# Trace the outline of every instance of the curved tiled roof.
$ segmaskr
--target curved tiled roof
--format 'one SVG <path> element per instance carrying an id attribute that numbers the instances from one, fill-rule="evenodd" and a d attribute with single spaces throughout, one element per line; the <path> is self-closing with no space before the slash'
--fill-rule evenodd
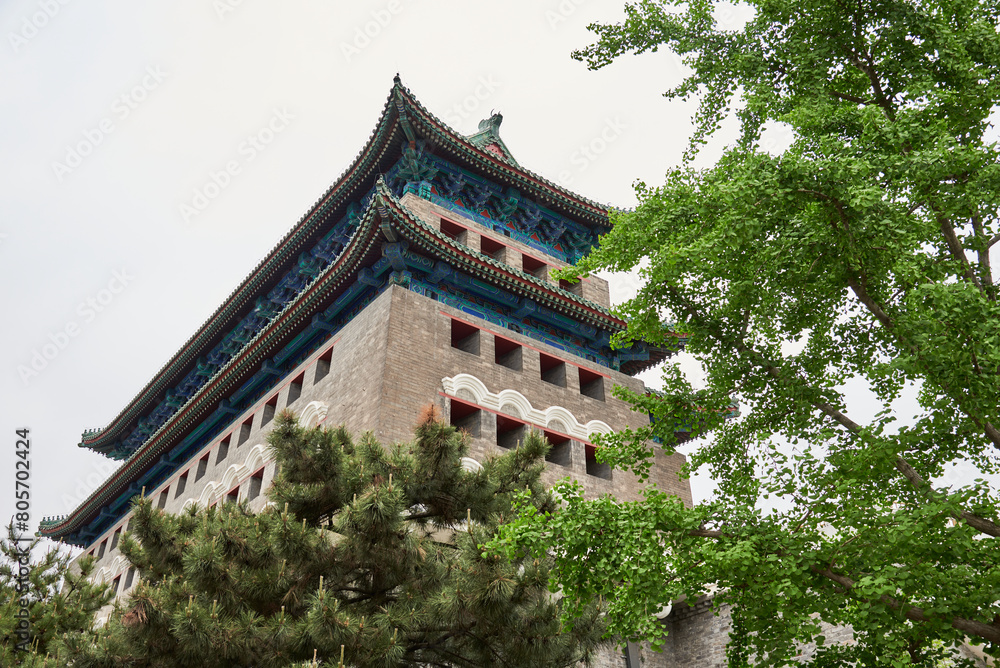
<path id="1" fill-rule="evenodd" d="M 400 158 L 405 142 L 412 148 L 418 137 L 431 143 L 436 151 L 505 185 L 518 188 L 554 210 L 596 231 L 607 225 L 607 209 L 500 158 L 454 132 L 420 105 L 397 78 L 375 129 L 351 165 L 268 254 L 228 298 L 106 428 L 85 434 L 82 446 L 106 452 L 132 433 L 134 426 L 168 396 L 177 408 L 148 434 L 142 431 L 141 441 L 111 478 L 67 517 L 42 522 L 41 534 L 52 537 L 76 537 L 102 515 L 120 514 L 121 500 L 139 492 L 138 485 L 169 460 L 171 451 L 287 343 L 309 326 L 312 318 L 343 294 L 364 269 L 381 258 L 380 240 L 404 241 L 421 254 L 442 260 L 457 269 L 603 332 L 622 332 L 627 324 L 603 307 L 459 243 L 410 212 L 379 176 Z M 369 197 L 353 233 L 336 256 L 277 311 L 270 312 L 251 338 L 240 343 L 240 347 L 214 370 L 191 395 L 170 394 L 183 377 L 204 367 L 199 359 L 214 348 L 280 280 L 346 211 L 349 204 Z M 672 351 L 665 348 L 650 348 L 648 358 L 623 363 L 622 370 L 632 374 L 665 359 Z"/>
<path id="2" fill-rule="evenodd" d="M 376 186 L 375 195 L 361 217 L 358 229 L 337 260 L 321 273 L 255 337 L 246 343 L 244 349 L 222 368 L 161 427 L 96 491 L 69 516 L 43 523 L 41 534 L 56 538 L 66 536 L 78 530 L 100 514 L 101 509 L 121 496 L 138 493 L 137 482 L 143 474 L 168 454 L 173 446 L 195 425 L 206 417 L 251 372 L 269 359 L 281 345 L 308 325 L 312 316 L 337 298 L 361 271 L 381 256 L 380 242 L 406 240 L 421 249 L 424 254 L 449 263 L 471 275 L 478 276 L 511 292 L 534 300 L 539 304 L 590 323 L 603 331 L 615 332 L 625 329 L 625 323 L 600 306 L 519 270 L 498 263 L 488 256 L 460 244 L 429 225 L 407 209 L 380 179 Z"/>
<path id="3" fill-rule="evenodd" d="M 106 427 L 84 433 L 80 446 L 105 452 L 112 448 L 115 442 L 129 434 L 143 415 L 148 414 L 173 386 L 193 368 L 199 356 L 207 351 L 238 322 L 257 296 L 266 291 L 294 262 L 297 255 L 317 237 L 334 215 L 371 184 L 373 177 L 393 162 L 404 139 L 412 143 L 418 135 L 432 140 L 436 148 L 462 162 L 507 184 L 521 188 L 552 208 L 592 228 L 601 229 L 607 225 L 607 208 L 562 188 L 538 175 L 507 163 L 456 132 L 424 108 L 402 84 L 397 76 L 378 123 L 364 146 L 350 166 L 313 205 L 198 330 Z"/>

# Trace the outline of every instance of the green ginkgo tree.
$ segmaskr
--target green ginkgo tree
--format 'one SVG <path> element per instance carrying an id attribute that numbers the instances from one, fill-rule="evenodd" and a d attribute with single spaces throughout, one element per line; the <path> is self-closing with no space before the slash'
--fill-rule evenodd
<path id="1" fill-rule="evenodd" d="M 622 23 L 592 25 L 598 41 L 574 55 L 597 69 L 625 56 L 669 49 L 684 61 L 688 73 L 666 98 L 700 100 L 685 164 L 667 169 L 663 185 L 637 184 L 638 208 L 612 215 L 613 228 L 593 251 L 562 277 L 600 270 L 639 272 L 643 286 L 616 311 L 630 323 L 621 340 L 657 342 L 680 330 L 688 334 L 687 352 L 705 369 L 705 383 L 695 386 L 675 368 L 667 368 L 663 395 L 617 394 L 656 418 L 650 426 L 605 437 L 600 457 L 616 465 L 645 472 L 655 439 L 672 451 L 679 425 L 703 438 L 691 448 L 690 467 L 710 473 L 719 486 L 713 498 L 690 508 L 650 487 L 643 502 L 585 501 L 578 486 L 559 488 L 566 508 L 549 514 L 530 507 L 494 546 L 509 553 L 555 554 L 554 581 L 575 606 L 606 598 L 611 629 L 625 637 L 659 637 L 654 614 L 669 603 L 715 591 L 714 603 L 731 605 L 730 665 L 787 665 L 806 641 L 819 644 L 814 665 L 936 665 L 966 641 L 1000 657 L 1000 510 L 995 476 L 1000 455 L 1000 315 L 997 281 L 1000 162 L 995 124 L 1000 96 L 1000 3 L 991 0 L 750 0 L 737 6 L 714 0 L 644 0 L 626 5 Z M 710 168 L 693 168 L 693 157 L 731 115 L 739 123 L 739 137 Z M 823 623 L 853 626 L 854 644 L 825 645 Z M 761 136 L 781 126 L 789 132 L 788 148 L 764 150 Z M 848 387 L 866 397 L 849 406 Z M 726 421 L 732 402 L 739 404 L 740 417 Z"/>

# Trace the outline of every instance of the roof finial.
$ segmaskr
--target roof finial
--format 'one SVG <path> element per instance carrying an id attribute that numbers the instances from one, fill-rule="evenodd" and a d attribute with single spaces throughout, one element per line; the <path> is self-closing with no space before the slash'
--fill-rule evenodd
<path id="1" fill-rule="evenodd" d="M 395 85 L 400 86 L 401 86 L 401 80 L 399 72 L 398 71 L 395 75 L 393 80 Z"/>
<path id="2" fill-rule="evenodd" d="M 491 110 L 491 115 L 489 118 L 481 120 L 478 127 L 480 131 L 492 130 L 494 134 L 498 134 L 499 127 L 502 122 L 503 118 L 501 113 Z"/>

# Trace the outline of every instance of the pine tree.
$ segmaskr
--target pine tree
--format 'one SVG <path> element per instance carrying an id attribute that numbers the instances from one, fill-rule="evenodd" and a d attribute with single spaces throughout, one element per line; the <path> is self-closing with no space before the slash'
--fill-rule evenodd
<path id="1" fill-rule="evenodd" d="M 63 647 L 77 666 L 250 666 L 260 668 L 318 663 L 331 666 L 566 666 L 589 660 L 604 631 L 598 609 L 592 606 L 564 630 L 557 598 L 548 591 L 550 562 L 529 557 L 512 560 L 485 554 L 480 548 L 511 515 L 516 498 L 547 512 L 555 504 L 539 481 L 548 444 L 534 433 L 516 449 L 484 462 L 480 471 L 464 470 L 461 459 L 467 454 L 467 435 L 437 421 L 431 408 L 417 427 L 414 442 L 385 447 L 367 433 L 356 442 L 344 428 L 304 430 L 290 413 L 280 415 L 268 440 L 280 471 L 268 493 L 272 502 L 261 514 L 250 513 L 245 504 L 230 503 L 169 516 L 145 499 L 134 501 L 133 531 L 122 539 L 121 548 L 143 579 L 96 640 L 82 633 L 67 637 Z"/>
<path id="2" fill-rule="evenodd" d="M 32 558 L 38 551 L 39 539 L 21 540 L 12 523 L 7 528 L 7 538 L 0 538 L 0 666 L 36 667 L 47 663 L 46 656 L 53 648 L 54 640 L 67 633 L 87 634 L 92 631 L 95 613 L 109 601 L 110 593 L 107 584 L 93 584 L 88 580 L 93 568 L 93 557 L 86 557 L 78 562 L 79 569 L 69 569 L 70 555 L 53 546 L 38 560 Z"/>

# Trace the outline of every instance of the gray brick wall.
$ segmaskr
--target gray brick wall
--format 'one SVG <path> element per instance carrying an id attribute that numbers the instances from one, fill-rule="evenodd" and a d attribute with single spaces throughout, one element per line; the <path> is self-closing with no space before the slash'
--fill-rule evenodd
<path id="1" fill-rule="evenodd" d="M 274 421 L 264 417 L 287 407 L 299 413 L 311 413 L 328 425 L 343 425 L 356 434 L 370 429 L 384 444 L 408 439 L 424 405 L 435 403 L 446 421 L 450 418 L 453 397 L 446 394 L 443 380 L 465 374 L 475 377 L 492 396 L 516 390 L 537 412 L 561 406 L 567 412 L 561 422 L 531 425 L 557 432 L 598 419 L 613 429 L 645 424 L 648 417 L 630 411 L 627 405 L 610 395 L 616 383 L 642 392 L 641 381 L 558 350 L 530 338 L 476 319 L 472 324 L 479 328 L 479 348 L 476 354 L 452 347 L 452 320 L 474 321 L 469 315 L 398 286 L 389 287 L 308 360 L 286 376 L 255 405 L 233 419 L 232 424 L 159 488 L 145 491 L 156 504 L 165 490 L 164 511 L 179 512 L 188 504 L 206 505 L 226 501 L 234 489 L 239 500 L 246 499 L 254 483 L 253 476 L 263 467 L 262 493 L 252 500 L 251 507 L 259 510 L 267 502 L 263 492 L 274 477 L 274 465 L 264 445 Z M 564 447 L 562 462 L 550 464 L 543 477 L 547 485 L 567 476 L 583 482 L 589 497 L 610 493 L 625 500 L 638 497 L 635 477 L 622 471 L 600 472 L 593 466 L 588 474 L 586 436 L 578 433 Z M 410 210 L 440 229 L 442 216 L 467 228 L 462 241 L 478 251 L 484 242 L 504 245 L 503 260 L 520 269 L 525 255 L 554 269 L 564 263 L 418 198 L 409 195 L 403 200 Z M 506 418 L 499 405 L 481 412 L 479 436 L 470 440 L 470 455 L 479 460 L 505 451 L 497 441 L 497 424 Z M 654 479 L 661 487 L 691 503 L 690 488 L 676 476 L 685 459 L 680 455 L 667 457 L 658 451 Z M 127 577 L 127 565 L 117 549 L 107 547 L 97 566 L 96 577 L 108 581 Z M 516 370 L 497 363 L 495 351 L 498 337 L 521 346 L 521 367 Z M 603 279 L 589 276 L 575 292 L 607 307 L 609 287 Z M 559 358 L 565 365 L 559 385 L 542 380 L 541 355 Z M 601 375 L 601 391 L 581 392 L 580 371 Z M 602 654 L 600 666 L 624 666 L 620 651 L 609 649 Z M 87 548 L 97 550 L 127 525 L 127 517 Z M 289 400 L 293 381 L 301 379 L 301 389 Z M 184 489 L 178 494 L 179 478 L 185 477 Z M 220 460 L 220 452 L 228 441 L 226 456 Z M 319 377 L 326 361 L 330 369 Z M 207 457 L 203 470 L 199 475 L 200 462 Z"/>

